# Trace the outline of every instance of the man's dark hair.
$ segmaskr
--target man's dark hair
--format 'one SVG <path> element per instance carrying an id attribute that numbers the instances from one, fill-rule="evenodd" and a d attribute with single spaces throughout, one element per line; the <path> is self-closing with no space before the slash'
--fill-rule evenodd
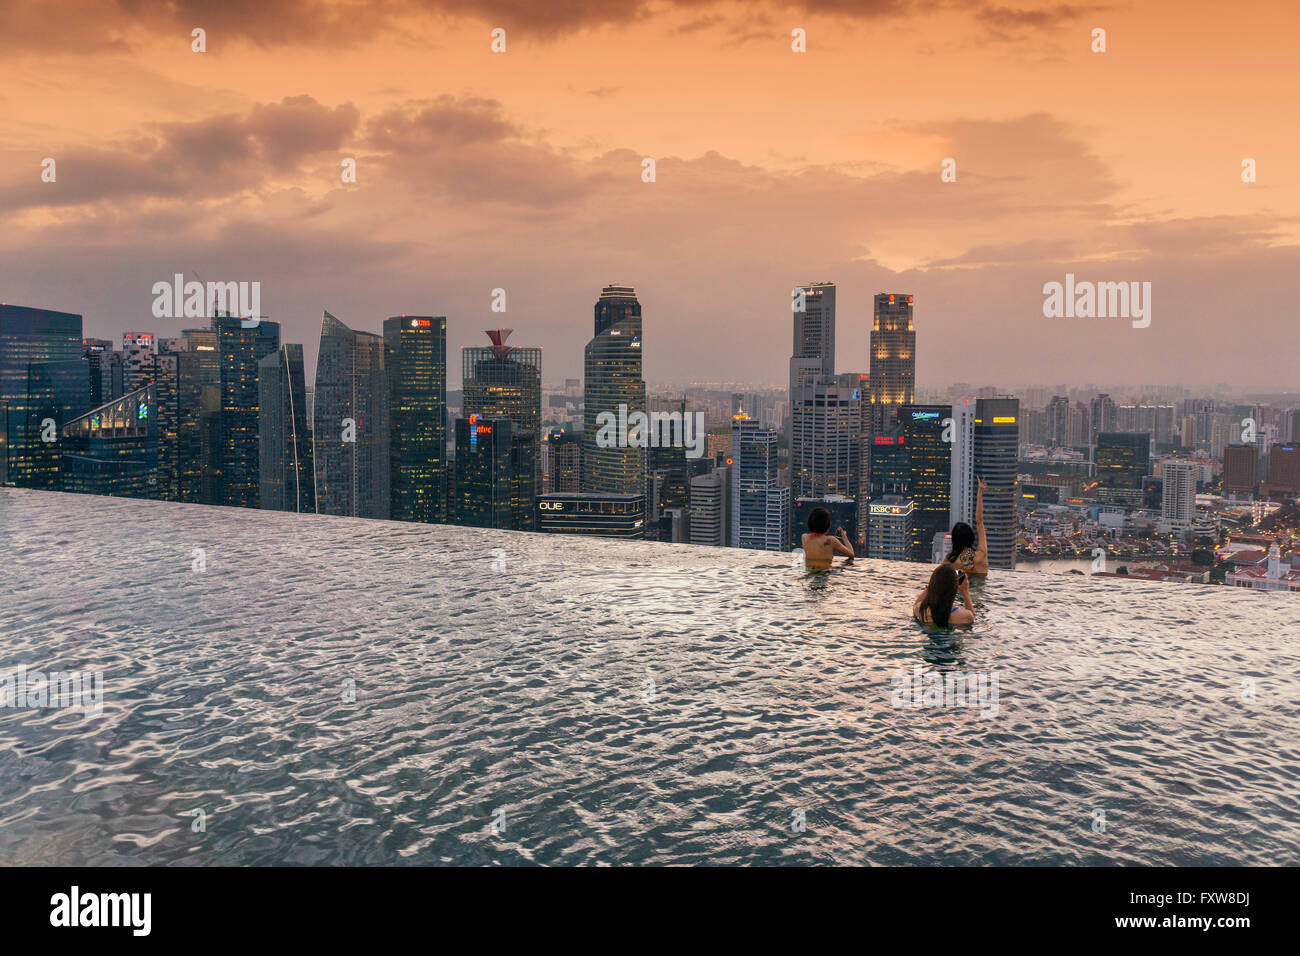
<path id="1" fill-rule="evenodd" d="M 824 534 L 829 530 L 831 521 L 830 513 L 825 508 L 817 507 L 812 510 L 808 517 L 808 527 L 811 532 Z"/>

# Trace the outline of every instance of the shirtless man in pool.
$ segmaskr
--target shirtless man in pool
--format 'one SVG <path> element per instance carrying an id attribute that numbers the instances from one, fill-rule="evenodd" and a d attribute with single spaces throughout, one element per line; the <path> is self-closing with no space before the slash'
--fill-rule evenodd
<path id="1" fill-rule="evenodd" d="M 834 554 L 844 555 L 850 562 L 855 555 L 843 527 L 839 529 L 836 536 L 827 535 L 830 525 L 830 515 L 827 510 L 819 507 L 814 509 L 809 515 L 808 522 L 809 532 L 802 535 L 802 544 L 805 566 L 811 569 L 826 569 L 831 568 Z"/>

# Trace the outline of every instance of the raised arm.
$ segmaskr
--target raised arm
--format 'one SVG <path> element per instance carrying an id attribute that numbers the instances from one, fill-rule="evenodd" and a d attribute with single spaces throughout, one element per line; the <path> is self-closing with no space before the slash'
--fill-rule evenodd
<path id="1" fill-rule="evenodd" d="M 983 520 L 983 501 L 984 493 L 988 485 L 982 477 L 977 479 L 978 487 L 975 517 L 977 537 L 977 550 L 986 554 L 988 549 L 986 532 Z"/>
<path id="2" fill-rule="evenodd" d="M 836 537 L 829 538 L 833 551 L 846 557 L 851 560 L 855 557 L 852 547 L 842 526 L 838 531 Z"/>

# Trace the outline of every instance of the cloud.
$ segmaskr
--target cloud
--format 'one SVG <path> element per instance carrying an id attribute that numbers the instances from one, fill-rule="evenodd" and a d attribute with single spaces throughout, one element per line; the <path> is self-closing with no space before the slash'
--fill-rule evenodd
<path id="1" fill-rule="evenodd" d="M 31 158 L 24 173 L 16 173 L 0 189 L 0 215 L 37 207 L 58 207 L 100 202 L 118 202 L 145 197 L 198 200 L 231 195 L 295 175 L 304 159 L 323 151 L 339 149 L 356 130 L 360 112 L 349 103 L 329 109 L 308 96 L 293 96 L 276 103 L 258 105 L 245 114 L 225 113 L 188 123 L 162 123 L 134 137 L 103 146 L 75 146 L 50 151 L 57 164 L 57 182 L 43 184 L 32 170 L 39 170 L 39 160 Z"/>
<path id="2" fill-rule="evenodd" d="M 5 14 L 5 28 L 0 34 L 0 53 L 43 52 L 78 53 L 121 53 L 147 42 L 168 38 L 188 50 L 191 30 L 199 26 L 207 31 L 208 52 L 215 53 L 233 42 L 266 48 L 279 46 L 349 48 L 387 34 L 405 35 L 422 19 L 434 30 L 447 17 L 525 31 L 533 38 L 551 39 L 568 31 L 625 25 L 684 13 L 691 18 L 673 28 L 673 33 L 690 33 L 729 23 L 735 44 L 758 38 L 752 21 L 767 12 L 795 9 L 807 15 L 864 20 L 922 15 L 943 9 L 965 11 L 1002 38 L 1017 30 L 1045 30 L 1090 8 L 1064 3 L 1042 11 L 1018 9 L 971 0 L 954 0 L 945 6 L 932 0 L 805 0 L 791 4 L 778 0 L 732 3 L 709 0 L 551 0 L 545 4 L 518 0 L 63 0 L 56 16 L 47 0 L 11 0 Z"/>
<path id="3" fill-rule="evenodd" d="M 491 288 L 507 288 L 516 338 L 546 347 L 547 379 L 578 374 L 593 302 L 603 282 L 616 278 L 636 285 L 646 309 L 646 372 L 651 379 L 782 381 L 789 335 L 788 293 L 794 283 L 822 277 L 840 283 L 840 370 L 866 369 L 871 293 L 884 290 L 916 293 L 921 378 L 1000 384 L 1041 377 L 1142 380 L 1280 380 L 1290 372 L 1284 350 L 1244 355 L 1187 345 L 1214 340 L 1240 289 L 1262 290 L 1250 335 L 1285 335 L 1300 266 L 1300 249 L 1278 245 L 1281 220 L 1265 215 L 1175 219 L 1142 217 L 1116 200 L 1123 186 L 1091 149 L 1086 132 L 1048 114 L 899 125 L 888 132 L 958 161 L 958 182 L 941 184 L 937 160 L 925 171 L 874 163 L 769 168 L 720 153 L 658 157 L 656 182 L 642 182 L 640 145 L 629 141 L 591 156 L 562 149 L 494 98 L 441 95 L 362 114 L 348 103 L 330 106 L 305 95 L 137 131 L 101 145 L 71 144 L 61 153 L 58 184 L 40 184 L 37 161 L 0 190 L 0 211 L 22 221 L 0 230 L 0 278 L 7 300 L 83 312 L 89 333 L 115 337 L 147 313 L 151 283 L 193 270 L 210 280 L 261 280 L 265 311 L 285 323 L 285 340 L 303 342 L 312 363 L 321 308 L 349 316 L 363 329 L 402 311 L 449 315 L 450 348 L 478 340 Z M 1069 271 L 1100 280 L 1152 280 L 1157 305 L 1152 329 L 1136 331 L 1121 323 L 1067 326 L 1042 319 L 1042 284 Z M 341 184 L 336 158 L 344 147 L 358 158 L 358 184 Z"/>

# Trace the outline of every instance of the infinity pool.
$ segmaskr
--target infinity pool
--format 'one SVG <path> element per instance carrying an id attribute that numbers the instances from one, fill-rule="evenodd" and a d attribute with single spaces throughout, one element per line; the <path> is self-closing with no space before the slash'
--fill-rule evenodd
<path id="1" fill-rule="evenodd" d="M 823 575 L 796 571 L 787 555 L 320 517 L 0 489 L 0 670 L 103 672 L 102 714 L 66 707 L 0 706 L 0 864 L 1300 864 L 1300 598 L 1221 587 L 1147 584 L 1028 573 L 995 574 L 976 597 L 981 613 L 970 633 L 928 633 L 907 616 L 928 567 L 870 560 Z M 979 707 L 954 695 L 958 676 L 985 694 Z M 931 671 L 954 677 L 930 703 L 915 689 L 936 686 Z"/>

